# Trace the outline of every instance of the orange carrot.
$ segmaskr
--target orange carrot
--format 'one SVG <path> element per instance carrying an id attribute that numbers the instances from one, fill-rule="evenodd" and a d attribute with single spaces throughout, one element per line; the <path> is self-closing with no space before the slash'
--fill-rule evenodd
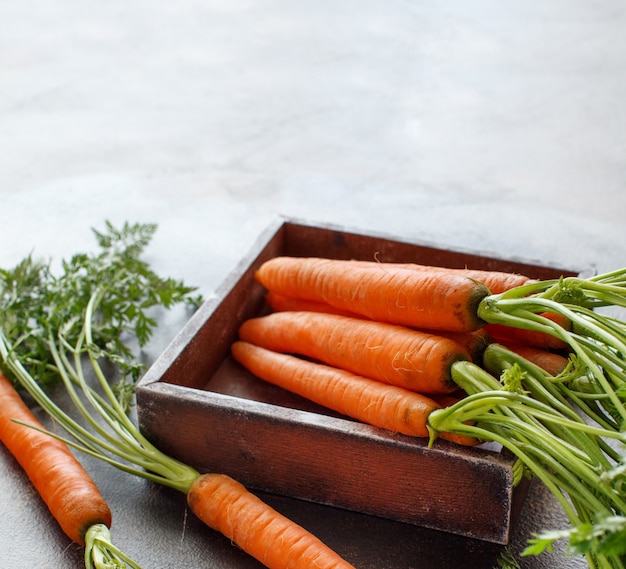
<path id="1" fill-rule="evenodd" d="M 323 302 L 321 302 L 286 296 L 269 290 L 266 295 L 266 303 L 274 312 L 296 311 L 319 312 L 334 314 L 338 314 L 348 316 L 357 317 L 359 316 L 347 310 L 342 310 Z"/>
<path id="2" fill-rule="evenodd" d="M 266 297 L 266 301 L 269 307 L 275 312 L 296 311 L 318 312 L 348 316 L 353 317 L 360 317 L 360 316 L 345 310 L 341 310 L 322 302 L 311 301 L 284 296 L 268 290 Z M 479 362 L 486 347 L 492 340 L 484 327 L 471 332 L 453 332 L 437 331 L 437 334 L 451 339 L 465 347 L 469 353 L 472 361 Z"/>
<path id="3" fill-rule="evenodd" d="M 232 357 L 254 375 L 263 380 L 281 387 L 335 411 L 369 424 L 395 432 L 418 437 L 428 437 L 427 420 L 429 414 L 440 406 L 429 397 L 398 387 L 390 385 L 334 367 L 302 359 L 291 355 L 278 353 L 243 341 L 235 341 L 231 347 Z M 475 440 L 468 437 L 459 438 L 453 435 L 454 441 L 461 440 L 469 444 L 475 444 Z"/>
<path id="4" fill-rule="evenodd" d="M 24 402 L 9 380 L 0 373 L 0 439 L 24 470 L 41 497 L 67 536 L 79 545 L 85 545 L 85 535 L 88 529 L 97 524 L 111 525 L 111 512 L 92 479 L 73 455 L 64 443 L 34 428 L 17 423 L 14 419 L 38 428 L 44 428 Z"/>
<path id="5" fill-rule="evenodd" d="M 450 370 L 453 363 L 460 360 L 469 360 L 470 356 L 463 346 L 452 340 L 441 336 L 381 322 L 337 315 L 302 311 L 298 312 L 280 312 L 249 319 L 243 322 L 239 329 L 239 339 L 273 351 L 299 354 L 357 374 L 424 394 L 452 392 L 458 388 L 451 378 Z"/>
<path id="6" fill-rule="evenodd" d="M 118 429 L 100 440 L 88 438 L 89 442 L 95 442 L 95 456 L 106 460 L 107 456 L 99 448 L 105 448 L 113 454 L 124 458 L 128 464 L 128 472 L 165 485 L 184 493 L 193 512 L 207 525 L 222 532 L 245 552 L 255 557 L 269 569 L 289 569 L 314 567 L 321 569 L 356 569 L 309 532 L 250 494 L 245 488 L 228 477 L 217 474 L 201 474 L 198 470 L 163 453 L 143 437 L 138 428 L 129 421 L 117 422 Z M 65 446 L 47 434 L 11 421 L 12 417 L 20 417 L 32 425 L 38 425 L 31 413 L 15 406 L 13 395 L 5 385 L 0 394 L 2 417 L 0 424 L 2 435 L 6 435 L 7 444 L 35 475 L 33 479 L 43 496 L 52 495 L 51 506 L 59 510 L 59 522 L 66 526 L 72 538 L 80 538 L 87 527 L 99 520 L 110 523 L 108 507 L 101 516 L 86 509 L 89 499 L 99 500 L 88 479 L 81 479 L 81 469 Z M 50 412 L 54 418 L 59 419 L 79 442 L 83 442 L 81 431 L 74 426 L 64 412 L 57 408 Z M 119 406 L 109 406 L 103 398 L 100 403 L 103 416 L 112 417 L 117 421 L 126 416 Z M 29 391 L 40 401 L 47 396 L 36 383 L 27 382 Z M 112 464 L 119 468 L 127 469 L 114 460 Z M 123 567 L 123 564 L 111 563 L 111 567 Z M 238 499 L 229 501 L 227 494 Z M 83 386 L 86 392 L 90 393 L 88 386 Z M 132 569 L 140 569 L 134 563 Z M 131 561 L 125 556 L 123 561 Z"/>
<path id="7" fill-rule="evenodd" d="M 521 274 L 503 271 L 481 269 L 459 268 L 444 267 L 411 263 L 390 263 L 371 261 L 355 261 L 364 267 L 377 268 L 378 270 L 397 269 L 402 269 L 427 272 L 447 272 L 453 274 L 459 274 L 483 282 L 490 290 L 492 294 L 497 294 L 525 284 L 535 281 L 527 276 Z"/>
<path id="8" fill-rule="evenodd" d="M 342 310 L 347 310 L 374 320 L 425 329 L 455 331 L 470 331 L 480 328 L 483 324 L 477 313 L 478 304 L 490 293 L 486 285 L 468 277 L 444 272 L 413 271 L 400 269 L 377 270 L 361 267 L 356 262 L 317 258 L 276 257 L 264 263 L 255 273 L 255 277 L 266 289 L 292 297 L 324 302 Z"/>
<path id="9" fill-rule="evenodd" d="M 268 568 L 277 568 L 354 569 L 354 567 L 336 554 L 317 538 L 301 527 L 282 515 L 251 493 L 240 483 L 225 475 L 219 474 L 204 474 L 195 481 L 188 492 L 187 499 L 189 506 L 196 516 L 213 529 L 220 532 Z"/>
<path id="10" fill-rule="evenodd" d="M 539 348 L 560 350 L 568 348 L 568 344 L 559 338 L 546 333 L 514 327 L 502 324 L 492 323 L 485 324 L 485 329 L 494 340 L 504 344 L 511 343 Z M 571 324 L 567 318 L 560 314 L 546 312 L 541 315 L 561 325 L 566 330 L 571 329 Z"/>
<path id="11" fill-rule="evenodd" d="M 563 372 L 567 366 L 569 361 L 567 357 L 558 353 L 535 347 L 509 343 L 502 343 L 505 347 L 523 357 L 546 371 L 552 376 L 556 376 Z"/>

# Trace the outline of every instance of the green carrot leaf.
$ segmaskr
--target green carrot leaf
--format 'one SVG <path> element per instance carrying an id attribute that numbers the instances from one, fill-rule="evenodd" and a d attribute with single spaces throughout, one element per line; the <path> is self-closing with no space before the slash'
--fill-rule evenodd
<path id="1" fill-rule="evenodd" d="M 100 249 L 94 253 L 78 253 L 60 262 L 60 272 L 53 272 L 50 262 L 35 260 L 31 254 L 11 269 L 0 269 L 0 325 L 15 354 L 42 386 L 58 383 L 58 372 L 51 356 L 48 331 L 61 331 L 67 345 L 76 345 L 82 331 L 86 308 L 93 294 L 102 290 L 97 313 L 93 315 L 92 324 L 93 342 L 82 349 L 119 367 L 120 373 L 134 383 L 143 371 L 143 366 L 136 361 L 128 340 L 133 339 L 141 348 L 149 341 L 157 325 L 154 309 L 161 307 L 167 309 L 182 302 L 196 309 L 203 300 L 201 296 L 192 296 L 196 289 L 177 280 L 159 277 L 140 256 L 149 244 L 157 228 L 155 224 L 125 223 L 118 229 L 107 221 L 103 230 L 92 229 Z M 11 371 L 3 366 L 5 373 L 11 378 Z"/>

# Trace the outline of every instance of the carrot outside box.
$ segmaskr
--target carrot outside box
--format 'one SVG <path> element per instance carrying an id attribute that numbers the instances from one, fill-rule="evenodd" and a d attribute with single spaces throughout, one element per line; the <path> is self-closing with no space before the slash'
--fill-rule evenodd
<path id="1" fill-rule="evenodd" d="M 254 279 L 254 271 L 267 259 L 281 255 L 376 260 L 384 262 L 410 262 L 449 267 L 465 267 L 518 272 L 540 280 L 579 273 L 518 260 L 499 259 L 471 252 L 444 250 L 430 245 L 280 217 L 260 236 L 247 257 L 240 262 L 213 297 L 205 301 L 138 383 L 136 392 L 139 425 L 144 435 L 163 451 L 203 472 L 220 472 L 232 476 L 253 490 L 268 492 L 364 513 L 498 544 L 508 544 L 513 524 L 525 499 L 527 482 L 513 487 L 513 458 L 508 452 L 487 447 L 466 448 L 438 439 L 430 449 L 426 440 L 393 433 L 351 420 L 260 380 L 241 368 L 230 356 L 230 347 L 243 320 L 265 312 L 264 290 Z"/>

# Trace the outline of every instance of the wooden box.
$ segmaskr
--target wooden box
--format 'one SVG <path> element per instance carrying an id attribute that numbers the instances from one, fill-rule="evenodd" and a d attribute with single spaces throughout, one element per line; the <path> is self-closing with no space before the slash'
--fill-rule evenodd
<path id="1" fill-rule="evenodd" d="M 512 524 L 524 498 L 525 486 L 512 487 L 512 457 L 495 448 L 464 448 L 439 440 L 429 449 L 426 441 L 391 433 L 340 416 L 261 381 L 244 371 L 229 357 L 229 349 L 243 320 L 264 312 L 264 290 L 253 279 L 254 270 L 267 259 L 281 255 L 368 259 L 459 267 L 463 266 L 519 272 L 539 279 L 574 273 L 524 262 L 494 258 L 474 253 L 444 250 L 432 246 L 282 218 L 269 227 L 215 295 L 202 305 L 137 385 L 137 405 L 140 428 L 161 450 L 203 471 L 217 471 L 231 475 L 250 488 L 347 509 L 500 544 L 508 543 Z"/>

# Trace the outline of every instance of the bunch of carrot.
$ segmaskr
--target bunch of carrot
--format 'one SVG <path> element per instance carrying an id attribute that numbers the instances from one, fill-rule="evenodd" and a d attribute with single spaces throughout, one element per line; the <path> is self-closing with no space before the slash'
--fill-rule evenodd
<path id="1" fill-rule="evenodd" d="M 270 314 L 246 320 L 239 328 L 239 339 L 232 347 L 232 356 L 255 375 L 350 417 L 396 432 L 421 437 L 429 437 L 428 418 L 433 411 L 458 398 L 459 387 L 452 378 L 452 367 L 459 361 L 479 362 L 485 348 L 492 340 L 490 331 L 476 316 L 478 303 L 495 289 L 500 292 L 531 281 L 522 275 L 492 271 L 445 269 L 431 266 L 307 258 L 277 257 L 263 264 L 254 275 L 265 288 Z M 545 348 L 546 335 L 542 345 L 524 338 L 518 329 L 499 324 L 497 331 L 504 342 L 546 366 L 566 367 L 566 356 Z M 440 437 L 465 445 L 476 445 L 479 441 L 472 437 L 460 437 L 450 433 L 440 433 Z"/>
<path id="2" fill-rule="evenodd" d="M 546 483 L 563 505 L 572 523 L 571 531 L 538 536 L 528 549 L 531 554 L 550 547 L 554 539 L 568 538 L 572 548 L 586 555 L 592 568 L 623 569 L 626 537 L 626 465 L 609 441 L 623 444 L 626 419 L 626 322 L 596 315 L 593 308 L 609 305 L 626 306 L 626 270 L 589 279 L 558 279 L 542 282 L 505 274 L 514 281 L 500 285 L 486 272 L 439 270 L 431 267 L 352 264 L 340 265 L 325 259 L 299 260 L 278 258 L 260 268 L 256 277 L 274 294 L 307 303 L 307 309 L 290 323 L 300 319 L 298 334 L 284 338 L 274 330 L 253 331 L 258 321 L 242 325 L 241 336 L 277 342 L 266 349 L 243 339 L 233 345 L 233 354 L 262 378 L 295 377 L 304 394 L 326 405 L 336 400 L 340 411 L 389 429 L 435 440 L 439 436 L 465 445 L 488 440 L 499 442 L 519 458 L 519 464 Z M 166 304 L 186 298 L 190 288 L 156 277 L 137 258 L 154 228 L 127 227 L 124 231 L 98 235 L 106 251 L 94 260 L 78 255 L 68 266 L 68 281 L 51 280 L 41 296 L 32 295 L 41 284 L 32 282 L 21 266 L 18 275 L 31 294 L 17 296 L 12 282 L 3 273 L 7 304 L 0 328 L 0 360 L 4 369 L 72 439 L 63 441 L 124 471 L 183 492 L 193 513 L 269 568 L 315 567 L 333 569 L 353 567 L 313 536 L 259 500 L 236 481 L 219 473 L 201 473 L 159 451 L 133 424 L 101 365 L 103 360 L 124 366 L 132 374 L 138 370 L 118 338 L 122 332 L 134 331 L 142 341 L 152 324 L 143 310 L 159 298 Z M 521 335 L 556 338 L 570 355 L 563 372 L 532 364 L 533 353 L 518 350 Z M 42 386 L 42 377 L 60 379 L 88 429 L 55 404 Z M 393 357 L 378 356 L 400 344 L 411 346 Z M 295 311 L 281 313 L 277 307 L 271 318 L 293 318 Z M 20 424 L 34 430 L 41 428 L 28 417 Z M 310 348 L 300 350 L 293 347 L 294 338 Z M 498 344 L 486 340 L 485 331 L 498 337 Z M 310 346 L 319 342 L 333 357 Z M 33 304 L 23 302 L 31 297 L 46 301 Z M 86 370 L 94 377 L 96 388 L 86 378 Z M 519 329 L 517 339 L 503 336 Z M 593 420 L 593 426 L 581 419 L 581 414 Z M 326 391 L 314 395 L 319 383 Z M 86 524 L 77 525 L 79 537 Z M 355 342 L 357 326 L 362 340 Z M 79 279 L 86 272 L 94 278 Z"/>
<path id="3" fill-rule="evenodd" d="M 221 533 L 243 550 L 271 569 L 306 568 L 315 566 L 321 569 L 355 569 L 316 537 L 266 504 L 235 480 L 219 473 L 201 473 L 162 452 L 143 436 L 139 429 L 131 420 L 112 389 L 99 361 L 99 353 L 88 348 L 93 342 L 91 323 L 98 305 L 106 291 L 98 287 L 90 298 L 83 322 L 83 331 L 75 345 L 70 344 L 60 330 L 58 340 L 51 344 L 53 362 L 79 414 L 93 429 L 85 429 L 54 402 L 12 351 L 5 335 L 0 329 L 0 357 L 5 367 L 13 373 L 19 383 L 34 399 L 74 440 L 64 439 L 49 431 L 44 431 L 46 437 L 55 438 L 129 473 L 172 488 L 185 494 L 191 511 L 208 526 Z M 101 389 L 97 390 L 89 384 L 85 376 L 83 357 L 85 355 Z M 32 428 L 32 421 L 24 426 Z"/>
<path id="4" fill-rule="evenodd" d="M 541 281 L 507 273 L 400 264 L 308 258 L 278 257 L 261 264 L 254 277 L 265 288 L 271 313 L 244 321 L 232 349 L 233 357 L 256 376 L 359 420 L 397 432 L 429 438 L 429 445 L 439 436 L 465 445 L 495 440 L 519 458 L 520 472 L 529 472 L 542 480 L 560 501 L 571 522 L 572 530 L 546 533 L 533 539 L 524 554 L 536 554 L 550 548 L 556 539 L 569 539 L 570 551 L 585 554 L 590 567 L 621 569 L 626 548 L 626 500 L 621 493 L 626 477 L 620 446 L 625 442 L 624 427 L 626 423 L 626 323 L 597 313 L 594 308 L 610 305 L 626 307 L 626 270 L 586 279 L 572 277 Z"/>
<path id="5" fill-rule="evenodd" d="M 77 467 L 65 454 L 60 460 L 65 465 L 48 472 L 44 461 L 67 445 L 127 472 L 184 493 L 189 507 L 198 518 L 270 569 L 316 568 L 323 569 L 355 569 L 312 534 L 259 499 L 238 482 L 220 473 L 203 473 L 164 454 L 145 437 L 130 418 L 126 403 L 104 370 L 112 363 L 125 375 L 135 377 L 141 368 L 122 339 L 130 333 L 142 347 L 155 323 L 145 311 L 156 304 L 167 307 L 176 302 L 187 301 L 193 289 L 175 280 L 160 278 L 138 259 L 156 226 L 126 225 L 120 232 L 108 224 L 106 233 L 95 232 L 104 251 L 96 257 L 78 255 L 63 264 L 66 272 L 58 279 L 45 267 L 27 260 L 12 271 L 0 271 L 0 366 L 15 385 L 28 393 L 68 438 L 46 430 L 18 404 L 9 407 L 9 400 L 16 401 L 16 390 L 1 391 L 0 433 L 29 474 L 64 528 L 73 539 L 87 541 L 88 549 L 95 552 L 94 567 L 109 569 L 129 560 L 111 546 L 105 549 L 110 513 L 102 500 Z M 73 406 L 73 414 L 62 409 L 50 396 L 46 386 L 53 381 L 60 382 Z M 69 492 L 55 490 L 64 487 L 90 487 L 72 503 Z M 79 515 L 95 504 L 96 514 Z M 38 451 L 31 443 L 38 438 Z M 92 532 L 88 526 L 100 529 Z"/>

